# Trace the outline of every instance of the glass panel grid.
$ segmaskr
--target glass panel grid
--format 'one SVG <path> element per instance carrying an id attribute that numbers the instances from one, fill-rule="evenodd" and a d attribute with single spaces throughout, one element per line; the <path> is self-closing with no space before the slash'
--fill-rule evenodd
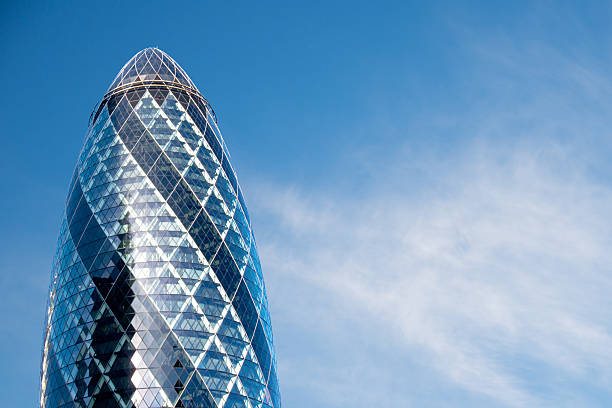
<path id="1" fill-rule="evenodd" d="M 101 103 L 97 106 L 70 187 L 51 275 L 41 369 L 41 407 L 280 407 L 273 340 L 263 278 L 244 201 L 210 105 L 175 61 L 158 49 L 147 48 L 134 56 L 120 71 Z"/>

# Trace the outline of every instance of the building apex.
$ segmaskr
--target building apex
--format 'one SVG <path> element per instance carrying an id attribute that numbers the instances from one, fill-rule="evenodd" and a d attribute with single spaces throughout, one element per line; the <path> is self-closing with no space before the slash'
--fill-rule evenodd
<path id="1" fill-rule="evenodd" d="M 108 94 L 118 88 L 122 88 L 140 83 L 147 83 L 158 82 L 168 84 L 168 83 L 189 88 L 197 92 L 197 89 L 185 71 L 167 54 L 158 48 L 150 47 L 142 50 L 137 53 L 124 65 L 115 78 L 107 92 Z"/>

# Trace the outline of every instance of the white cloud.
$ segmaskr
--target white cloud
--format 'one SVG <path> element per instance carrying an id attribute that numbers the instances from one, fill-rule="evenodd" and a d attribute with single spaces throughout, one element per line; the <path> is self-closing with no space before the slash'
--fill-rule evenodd
<path id="1" fill-rule="evenodd" d="M 515 32 L 492 36 L 460 25 L 456 38 L 466 73 L 448 93 L 457 106 L 448 109 L 448 100 L 422 109 L 416 116 L 400 99 L 381 106 L 389 95 L 367 95 L 373 104 L 371 116 L 354 124 L 335 124 L 362 141 L 381 135 L 372 145 L 348 148 L 336 166 L 345 170 L 349 186 L 362 176 L 356 193 L 343 184 L 334 192 L 321 187 L 247 183 L 254 187 L 249 199 L 269 291 L 279 357 L 281 387 L 293 406 L 365 407 L 378 406 L 590 406 L 612 399 L 612 318 L 612 250 L 612 194 L 609 133 L 612 86 L 604 62 L 600 64 L 579 47 L 560 51 L 540 40 Z"/>
<path id="2" fill-rule="evenodd" d="M 546 156 L 523 149 L 501 152 L 494 148 L 481 146 L 466 150 L 450 169 L 418 157 L 403 157 L 428 169 L 428 186 L 411 195 L 390 187 L 407 177 L 406 169 L 395 171 L 393 183 L 382 179 L 380 185 L 372 185 L 366 199 L 357 199 L 346 192 L 327 197 L 295 188 L 263 185 L 252 199 L 252 208 L 266 223 L 255 225 L 271 295 L 273 317 L 286 325 L 292 320 L 297 334 L 309 329 L 314 353 L 307 359 L 292 348 L 280 357 L 282 386 L 292 387 L 305 382 L 312 389 L 340 389 L 328 401 L 332 406 L 371 406 L 378 403 L 417 403 L 408 393 L 390 385 L 392 378 L 417 377 L 425 365 L 437 372 L 435 381 L 449 382 L 470 393 L 481 394 L 499 404 L 511 406 L 562 405 L 562 389 L 555 397 L 541 389 L 558 387 L 565 382 L 583 381 L 600 388 L 610 384 L 612 349 L 612 322 L 609 317 L 612 257 L 611 253 L 612 221 L 608 216 L 612 203 L 612 190 L 587 178 L 583 170 L 563 164 L 571 158 L 567 149 L 550 149 Z M 316 347 L 330 347 L 347 356 L 318 361 Z M 374 360 L 384 354 L 392 362 L 394 352 L 406 371 L 378 364 Z M 372 358 L 360 356 L 352 341 L 365 346 Z M 365 375 L 339 375 L 333 364 L 343 365 L 342 371 L 361 372 Z M 445 406 L 442 399 L 429 398 L 430 405 Z M 345 346 L 333 345 L 334 338 L 345 340 Z M 557 373 L 548 379 L 548 371 Z"/>

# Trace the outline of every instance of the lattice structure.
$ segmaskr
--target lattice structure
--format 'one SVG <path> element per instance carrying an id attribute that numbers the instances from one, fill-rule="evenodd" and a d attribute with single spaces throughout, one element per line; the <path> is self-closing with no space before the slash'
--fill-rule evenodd
<path id="1" fill-rule="evenodd" d="M 212 109 L 183 70 L 167 54 L 150 47 L 136 54 L 121 70 L 91 117 L 90 127 L 72 179 L 52 272 L 41 368 L 41 407 L 275 407 L 281 407 L 271 325 L 264 282 L 248 212 Z"/>

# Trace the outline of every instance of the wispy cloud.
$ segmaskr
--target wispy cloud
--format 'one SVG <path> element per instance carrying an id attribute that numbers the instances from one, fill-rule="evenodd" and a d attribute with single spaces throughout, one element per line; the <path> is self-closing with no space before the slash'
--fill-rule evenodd
<path id="1" fill-rule="evenodd" d="M 578 378 L 604 386 L 612 373 L 608 363 L 612 355 L 609 309 L 612 222 L 605 218 L 612 205 L 612 190 L 583 178 L 580 174 L 556 173 L 527 151 L 513 154 L 504 164 L 491 161 L 486 150 L 466 155 L 452 174 L 438 173 L 436 184 L 421 197 L 407 198 L 389 191 L 373 191 L 371 197 L 357 202 L 346 196 L 310 197 L 303 191 L 267 186 L 256 199 L 257 212 L 267 213 L 276 227 L 264 229 L 262 256 L 272 280 L 283 281 L 278 305 L 290 305 L 283 313 L 309 327 L 319 327 L 321 336 L 358 325 L 385 331 L 392 341 L 417 353 L 426 353 L 433 366 L 446 378 L 473 392 L 485 394 L 511 406 L 542 405 L 541 397 L 533 386 L 560 386 L 555 379 L 527 379 L 520 366 L 543 365 L 558 372 L 561 378 Z M 298 377 L 303 367 L 290 367 L 284 378 Z M 317 376 L 322 383 L 333 383 L 327 375 Z M 376 347 L 377 335 L 371 331 L 371 347 Z M 364 327 L 357 327 L 353 334 L 359 336 Z M 569 158 L 561 155 L 555 159 L 560 163 Z M 323 371 L 335 377 L 334 370 Z"/>
<path id="2" fill-rule="evenodd" d="M 510 99 L 496 107 L 487 106 L 486 101 L 460 123 L 453 119 L 432 122 L 455 125 L 466 144 L 445 159 L 403 146 L 366 170 L 368 183 L 358 195 L 349 191 L 325 192 L 297 186 L 262 184 L 250 201 L 260 220 L 256 226 L 264 264 L 272 291 L 273 317 L 282 321 L 287 335 L 306 336 L 305 343 L 295 347 L 312 351 L 311 355 L 285 353 L 280 341 L 281 378 L 285 387 L 306 386 L 315 391 L 336 390 L 325 398 L 330 406 L 370 406 L 387 404 L 453 406 L 432 389 L 425 400 L 406 391 L 409 382 L 427 375 L 420 385 L 455 389 L 492 403 L 509 406 L 579 406 L 594 403 L 588 391 L 596 390 L 601 395 L 611 385 L 612 331 L 611 308 L 612 266 L 612 187 L 592 165 L 597 162 L 597 146 L 609 121 L 597 113 L 608 106 L 610 83 L 599 74 L 565 58 L 541 50 L 535 55 L 520 58 L 557 65 L 550 84 L 536 85 L 546 68 L 520 69 L 510 56 L 497 62 L 498 72 L 511 71 L 521 78 L 527 102 L 510 110 Z M 496 57 L 492 50 L 477 49 L 489 59 Z M 555 86 L 563 81 L 566 85 L 561 92 Z"/>

